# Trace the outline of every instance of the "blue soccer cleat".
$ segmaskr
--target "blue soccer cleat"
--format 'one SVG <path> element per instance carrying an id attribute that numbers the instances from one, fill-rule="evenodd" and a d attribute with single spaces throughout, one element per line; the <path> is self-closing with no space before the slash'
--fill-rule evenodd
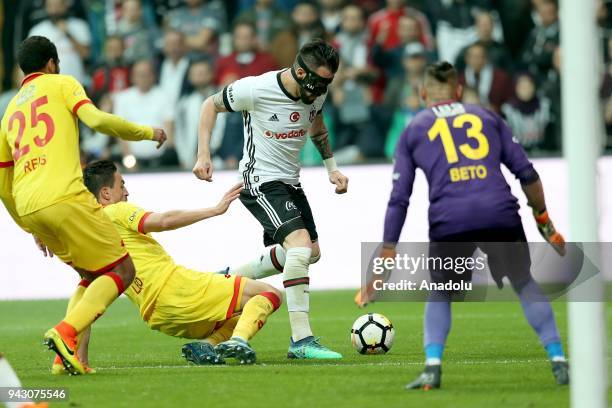
<path id="1" fill-rule="evenodd" d="M 319 343 L 319 337 L 315 338 L 314 336 L 309 336 L 296 342 L 291 341 L 287 355 L 287 358 L 292 359 L 342 359 L 342 355 L 324 346 Z"/>

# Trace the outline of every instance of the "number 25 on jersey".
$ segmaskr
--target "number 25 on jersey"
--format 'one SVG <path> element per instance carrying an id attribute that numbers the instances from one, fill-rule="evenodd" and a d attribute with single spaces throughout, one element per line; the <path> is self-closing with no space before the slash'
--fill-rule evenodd
<path id="1" fill-rule="evenodd" d="M 47 113 L 37 111 L 40 107 L 48 103 L 48 99 L 46 95 L 36 99 L 30 103 L 30 121 L 28 125 L 24 111 L 15 111 L 10 117 L 8 121 L 8 131 L 10 132 L 17 126 L 17 136 L 14 143 L 13 160 L 16 162 L 30 152 L 31 148 L 30 144 L 22 144 L 22 138 L 29 125 L 30 129 L 35 128 L 41 121 L 44 125 L 44 134 L 37 134 L 32 137 L 33 143 L 37 146 L 42 147 L 48 144 L 53 137 L 55 132 L 55 126 L 52 117 Z M 34 159 L 26 164 L 26 169 L 34 170 L 37 165 L 44 165 L 46 160 L 43 155 L 39 160 Z"/>

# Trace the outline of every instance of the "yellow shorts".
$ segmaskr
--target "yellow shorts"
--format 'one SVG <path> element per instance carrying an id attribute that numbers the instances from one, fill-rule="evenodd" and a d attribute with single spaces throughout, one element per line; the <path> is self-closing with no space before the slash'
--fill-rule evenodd
<path id="1" fill-rule="evenodd" d="M 31 233 L 35 235 L 57 256 L 64 262 L 93 273 L 104 273 L 109 271 L 129 256 L 123 244 L 121 237 L 110 219 L 91 193 L 85 191 L 76 195 L 30 214 L 20 217 L 23 223 Z"/>
<path id="2" fill-rule="evenodd" d="M 155 302 L 154 309 L 147 323 L 151 328 L 172 336 L 193 339 L 202 339 L 211 334 L 214 330 L 241 310 L 240 302 L 244 286 L 248 279 L 237 276 L 229 276 L 207 272 L 198 272 L 182 267 L 178 267 L 168 280 L 160 292 Z"/>

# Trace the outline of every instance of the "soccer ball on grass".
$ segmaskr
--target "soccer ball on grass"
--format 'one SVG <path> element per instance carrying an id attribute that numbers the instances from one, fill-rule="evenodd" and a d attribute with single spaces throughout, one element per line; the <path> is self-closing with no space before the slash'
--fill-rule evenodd
<path id="1" fill-rule="evenodd" d="M 354 323 L 351 330 L 351 341 L 355 349 L 361 354 L 383 354 L 389 351 L 393 343 L 395 334 L 395 330 L 389 319 L 382 315 L 377 313 L 369 313 L 359 317 Z"/>

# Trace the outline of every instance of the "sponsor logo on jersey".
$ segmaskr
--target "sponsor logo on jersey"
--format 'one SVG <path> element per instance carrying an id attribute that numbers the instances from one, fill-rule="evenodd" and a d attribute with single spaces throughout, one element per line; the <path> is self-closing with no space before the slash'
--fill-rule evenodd
<path id="1" fill-rule="evenodd" d="M 297 122 L 300 118 L 300 113 L 296 111 L 295 111 L 291 113 L 289 118 L 291 122 Z"/>
<path id="2" fill-rule="evenodd" d="M 286 201 L 285 206 L 285 207 L 287 211 L 298 210 L 294 203 L 291 201 Z"/>
<path id="3" fill-rule="evenodd" d="M 233 103 L 234 103 L 233 88 L 233 86 L 229 86 L 231 87 L 228 87 L 228 92 L 227 90 L 229 100 Z"/>
<path id="4" fill-rule="evenodd" d="M 273 114 L 268 120 L 269 121 L 279 122 L 279 118 L 278 118 L 277 114 Z"/>
<path id="5" fill-rule="evenodd" d="M 288 132 L 282 132 L 278 133 L 267 130 L 263 133 L 266 138 L 275 138 L 276 140 L 285 139 L 290 139 L 295 138 L 302 137 L 306 135 L 306 130 L 302 129 L 298 130 L 292 130 Z"/>
<path id="6" fill-rule="evenodd" d="M 36 91 L 36 87 L 34 84 L 30 84 L 28 87 L 21 91 L 19 95 L 16 100 L 16 105 L 19 106 L 26 102 L 34 96 Z"/>

